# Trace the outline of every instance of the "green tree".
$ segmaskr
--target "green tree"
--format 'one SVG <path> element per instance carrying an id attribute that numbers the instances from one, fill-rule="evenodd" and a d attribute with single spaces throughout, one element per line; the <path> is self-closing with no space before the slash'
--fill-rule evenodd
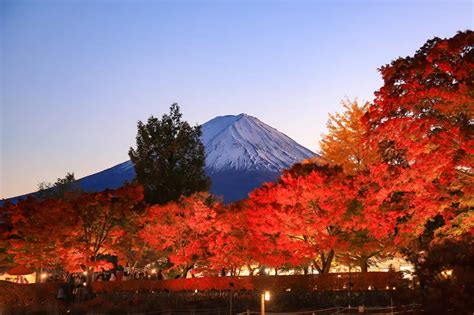
<path id="1" fill-rule="evenodd" d="M 136 180 L 144 186 L 145 201 L 151 204 L 164 204 L 170 201 L 177 201 L 182 195 L 189 196 L 195 192 L 207 191 L 210 186 L 210 180 L 205 174 L 204 168 L 205 164 L 205 153 L 204 146 L 200 140 L 201 134 L 200 126 L 190 126 L 188 122 L 181 120 L 182 116 L 179 107 L 176 103 L 170 106 L 170 114 L 164 114 L 161 119 L 151 116 L 146 123 L 138 121 L 138 131 L 136 139 L 136 149 L 130 147 L 129 154 L 136 173 Z"/>
<path id="2" fill-rule="evenodd" d="M 77 192 L 82 191 L 80 187 L 79 183 L 75 178 L 74 173 L 70 173 L 68 172 L 64 178 L 58 178 L 55 183 L 41 182 L 38 186 L 38 190 L 36 194 L 36 197 L 42 200 L 53 198 L 63 198 L 66 193 Z"/>

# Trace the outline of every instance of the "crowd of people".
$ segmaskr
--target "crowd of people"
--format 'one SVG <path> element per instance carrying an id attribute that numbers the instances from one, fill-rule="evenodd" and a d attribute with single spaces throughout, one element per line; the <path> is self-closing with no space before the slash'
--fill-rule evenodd
<path id="1" fill-rule="evenodd" d="M 151 269 L 141 270 L 129 268 L 128 267 L 123 270 L 118 270 L 94 272 L 92 275 L 92 282 L 109 281 L 118 281 L 141 280 L 162 280 L 164 279 L 162 271 L 159 269 Z M 67 276 L 66 285 L 59 287 L 57 298 L 60 300 L 75 300 L 79 297 L 87 293 L 86 287 L 87 285 L 87 272 L 72 273 Z"/>

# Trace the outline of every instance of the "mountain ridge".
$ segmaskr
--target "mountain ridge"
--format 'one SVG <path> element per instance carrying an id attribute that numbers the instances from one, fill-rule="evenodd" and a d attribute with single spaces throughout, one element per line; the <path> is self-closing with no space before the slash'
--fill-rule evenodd
<path id="1" fill-rule="evenodd" d="M 206 163 L 205 170 L 207 175 L 211 177 L 212 182 L 211 191 L 214 195 L 221 196 L 226 203 L 235 201 L 245 198 L 250 191 L 260 186 L 263 182 L 276 180 L 280 175 L 282 170 L 301 160 L 315 156 L 317 154 L 302 146 L 285 134 L 264 123 L 257 118 L 244 113 L 237 115 L 218 116 L 201 125 L 202 129 L 202 135 L 201 139 L 205 147 L 206 155 Z M 117 188 L 123 185 L 126 181 L 131 182 L 136 176 L 132 162 L 128 160 L 96 173 L 78 179 L 81 188 L 85 191 L 91 192 Z M 33 193 L 7 199 L 13 201 L 35 193 Z"/>

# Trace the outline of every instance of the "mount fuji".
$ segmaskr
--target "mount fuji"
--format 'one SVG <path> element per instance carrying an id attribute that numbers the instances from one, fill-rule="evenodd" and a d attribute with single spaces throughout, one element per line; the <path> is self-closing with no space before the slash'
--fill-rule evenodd
<path id="1" fill-rule="evenodd" d="M 280 175 L 282 170 L 304 159 L 314 157 L 316 154 L 296 142 L 287 136 L 256 118 L 245 114 L 235 115 L 219 116 L 207 122 L 202 125 L 202 141 L 205 147 L 206 157 L 206 174 L 212 179 L 211 194 L 222 197 L 225 203 L 236 201 L 247 197 L 248 193 L 265 182 L 276 180 Z M 102 171 L 85 177 L 78 180 L 81 188 L 86 191 L 100 191 L 108 188 L 113 189 L 120 187 L 127 181 L 132 181 L 136 175 L 131 161 L 127 161 Z"/>

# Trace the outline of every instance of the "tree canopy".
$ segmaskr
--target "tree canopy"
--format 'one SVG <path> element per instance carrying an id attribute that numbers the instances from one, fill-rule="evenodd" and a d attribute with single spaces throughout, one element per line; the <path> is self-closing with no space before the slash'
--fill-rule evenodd
<path id="1" fill-rule="evenodd" d="M 182 196 L 189 196 L 193 193 L 207 191 L 210 186 L 210 179 L 205 173 L 205 150 L 200 138 L 201 134 L 201 126 L 190 126 L 188 122 L 182 120 L 182 115 L 177 103 L 170 106 L 170 113 L 163 115 L 161 119 L 151 116 L 146 123 L 139 121 L 137 127 L 136 148 L 130 148 L 129 155 L 134 166 L 136 174 L 136 179 L 144 188 L 145 200 L 151 204 L 164 204 L 170 201 L 176 201 Z"/>
<path id="2" fill-rule="evenodd" d="M 360 171 L 366 170 L 369 164 L 373 164 L 377 158 L 377 152 L 370 148 L 365 140 L 366 134 L 366 129 L 361 119 L 367 111 L 369 103 L 359 104 L 357 100 L 351 101 L 347 99 L 341 102 L 344 109 L 344 113 L 329 114 L 329 119 L 327 125 L 328 133 L 324 134 L 320 142 L 320 149 L 323 160 L 333 165 L 340 165 L 346 173 L 351 174 Z"/>

